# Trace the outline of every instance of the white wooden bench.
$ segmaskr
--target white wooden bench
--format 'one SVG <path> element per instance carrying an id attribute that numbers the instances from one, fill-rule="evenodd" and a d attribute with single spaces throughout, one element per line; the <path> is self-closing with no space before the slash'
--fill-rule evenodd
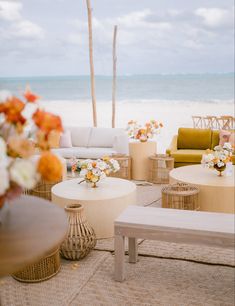
<path id="1" fill-rule="evenodd" d="M 124 266 L 125 249 L 124 247 L 125 237 L 128 237 L 129 249 L 129 262 L 136 263 L 138 254 L 137 249 L 137 238 L 153 240 L 158 240 L 172 242 L 196 244 L 203 244 L 209 246 L 217 246 L 229 248 L 234 248 L 235 244 L 234 241 L 235 223 L 233 214 L 216 213 L 192 211 L 134 206 L 130 206 L 114 221 L 115 243 L 115 281 L 123 281 L 125 277 Z"/>

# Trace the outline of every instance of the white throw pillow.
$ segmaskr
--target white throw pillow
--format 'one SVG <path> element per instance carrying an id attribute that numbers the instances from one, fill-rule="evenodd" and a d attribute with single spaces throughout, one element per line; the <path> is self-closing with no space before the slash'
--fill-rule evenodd
<path id="1" fill-rule="evenodd" d="M 68 130 L 65 130 L 63 134 L 60 137 L 60 145 L 59 143 L 60 148 L 70 148 L 72 147 L 71 134 L 70 130 L 66 129 Z"/>

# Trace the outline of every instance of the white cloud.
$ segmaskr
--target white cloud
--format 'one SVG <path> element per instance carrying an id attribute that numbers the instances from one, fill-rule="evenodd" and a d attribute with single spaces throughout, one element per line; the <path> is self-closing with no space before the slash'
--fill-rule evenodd
<path id="1" fill-rule="evenodd" d="M 15 38 L 25 40 L 35 40 L 44 38 L 44 30 L 38 25 L 29 20 L 25 19 L 22 15 L 21 11 L 22 11 L 23 7 L 22 3 L 18 1 L 12 1 L 0 0 L 0 20 L 4 21 L 1 28 L 0 27 L 1 36 L 8 41 Z"/>
<path id="2" fill-rule="evenodd" d="M 11 37 L 14 37 L 26 39 L 40 39 L 44 38 L 44 32 L 42 28 L 36 24 L 35 24 L 30 21 L 26 20 L 22 20 L 18 22 L 9 27 L 9 32 L 8 32 Z"/>
<path id="3" fill-rule="evenodd" d="M 233 16 L 232 12 L 233 10 L 230 11 L 225 9 L 219 8 L 199 8 L 195 11 L 195 15 L 200 17 L 203 19 L 203 23 L 208 26 L 214 28 L 212 27 L 217 27 L 231 25 L 233 22 Z"/>
<path id="4" fill-rule="evenodd" d="M 21 19 L 21 15 L 20 12 L 22 8 L 22 4 L 20 2 L 4 1 L 0 1 L 0 19 L 8 21 L 15 21 Z"/>

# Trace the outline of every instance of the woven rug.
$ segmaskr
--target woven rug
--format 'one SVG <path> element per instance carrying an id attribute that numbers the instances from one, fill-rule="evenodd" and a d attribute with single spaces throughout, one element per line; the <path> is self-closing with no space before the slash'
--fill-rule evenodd
<path id="1" fill-rule="evenodd" d="M 141 257 L 139 262 L 135 264 L 125 263 L 126 273 L 126 279 L 123 283 L 115 282 L 113 278 L 114 257 L 110 254 L 105 260 L 88 282 L 81 290 L 69 306 L 94 306 L 98 305 L 133 306 L 143 305 L 182 306 L 188 305 L 201 306 L 211 306 L 234 305 L 234 269 L 228 267 L 204 265 L 190 262 L 178 261 L 157 258 Z"/>
<path id="2" fill-rule="evenodd" d="M 11 277 L 2 278 L 0 282 L 0 305 L 3 306 L 65 306 L 69 304 L 75 296 L 88 281 L 105 259 L 109 256 L 109 252 L 92 252 L 87 257 L 80 261 L 72 261 L 62 260 L 62 264 L 61 269 L 57 275 L 46 281 L 38 283 L 22 283 L 15 280 Z"/>
<path id="3" fill-rule="evenodd" d="M 232 249 L 227 249 L 214 247 L 210 247 L 199 245 L 194 245 L 173 243 L 160 241 L 146 240 L 138 240 L 139 247 L 138 248 L 138 255 L 157 257 L 162 258 L 177 259 L 197 262 L 202 263 L 225 265 L 235 267 L 235 251 Z M 113 237 L 108 239 L 102 239 L 97 241 L 96 250 L 105 251 L 114 251 L 114 241 Z M 126 246 L 126 252 L 128 249 L 127 238 L 125 241 Z"/>

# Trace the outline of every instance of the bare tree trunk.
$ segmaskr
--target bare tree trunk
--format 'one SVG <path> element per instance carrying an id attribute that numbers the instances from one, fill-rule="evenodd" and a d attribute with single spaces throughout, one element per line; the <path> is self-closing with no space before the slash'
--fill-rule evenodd
<path id="1" fill-rule="evenodd" d="M 116 64 L 117 60 L 116 51 L 116 46 L 117 28 L 118 28 L 116 24 L 114 27 L 113 40 L 113 74 L 112 91 L 112 128 L 116 127 L 115 126 L 115 122 L 116 106 Z"/>
<path id="2" fill-rule="evenodd" d="M 96 107 L 95 88 L 94 67 L 93 58 L 93 51 L 92 32 L 92 10 L 90 4 L 90 0 L 86 0 L 88 13 L 88 20 L 89 38 L 89 50 L 90 66 L 90 70 L 91 88 L 92 103 L 93 115 L 93 123 L 94 127 L 97 127 L 97 114 Z"/>

